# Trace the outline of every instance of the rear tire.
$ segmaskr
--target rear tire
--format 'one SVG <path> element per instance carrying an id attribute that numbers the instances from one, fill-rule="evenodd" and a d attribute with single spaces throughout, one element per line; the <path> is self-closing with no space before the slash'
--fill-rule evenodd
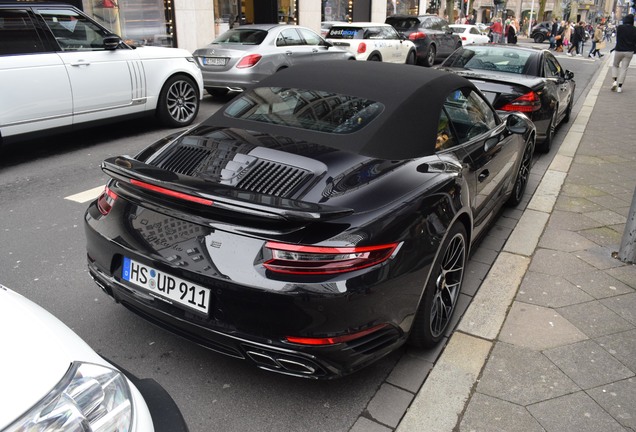
<path id="1" fill-rule="evenodd" d="M 545 39 L 544 35 L 540 34 L 538 34 L 533 37 L 535 43 L 542 43 Z"/>
<path id="2" fill-rule="evenodd" d="M 176 75 L 167 80 L 160 93 L 156 110 L 156 114 L 159 120 L 165 125 L 169 127 L 183 127 L 192 123 L 196 117 L 198 113 L 200 101 L 198 87 L 193 80 L 184 75 Z"/>
<path id="3" fill-rule="evenodd" d="M 518 171 L 513 190 L 511 195 L 506 203 L 509 207 L 514 207 L 520 204 L 523 199 L 532 166 L 532 160 L 534 152 L 535 143 L 534 140 L 534 136 L 530 136 L 526 144 L 522 160 Z"/>
<path id="4" fill-rule="evenodd" d="M 440 246 L 438 255 L 435 260 L 421 300 L 409 338 L 409 344 L 423 348 L 430 348 L 439 342 L 443 337 L 451 321 L 460 292 L 467 258 L 468 246 L 466 230 L 462 223 L 457 222 L 450 228 L 444 240 Z"/>
<path id="5" fill-rule="evenodd" d="M 434 64 L 436 56 L 436 49 L 434 45 L 430 45 L 423 62 L 423 65 L 427 67 L 432 67 Z"/>
<path id="6" fill-rule="evenodd" d="M 382 61 L 378 55 L 371 55 L 373 56 L 369 57 L 367 61 Z"/>
<path id="7" fill-rule="evenodd" d="M 558 105 L 554 110 L 550 122 L 546 131 L 546 137 L 538 148 L 542 153 L 547 153 L 550 151 L 554 138 L 556 132 L 558 115 Z"/>
<path id="8" fill-rule="evenodd" d="M 414 65 L 416 62 L 416 56 L 415 52 L 411 51 L 410 51 L 407 56 L 405 64 Z"/>

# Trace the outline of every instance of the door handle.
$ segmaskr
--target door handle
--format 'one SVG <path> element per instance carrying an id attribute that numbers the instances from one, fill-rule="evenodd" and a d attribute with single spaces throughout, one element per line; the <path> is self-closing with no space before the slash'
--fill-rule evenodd
<path id="1" fill-rule="evenodd" d="M 288 56 L 291 56 L 293 54 L 292 51 L 287 51 L 284 53 Z"/>
<path id="2" fill-rule="evenodd" d="M 489 175 L 490 174 L 488 170 L 483 170 L 478 176 L 478 180 L 479 182 L 483 182 Z"/>
<path id="3" fill-rule="evenodd" d="M 87 61 L 83 60 L 78 60 L 77 62 L 71 63 L 71 66 L 78 67 L 85 66 L 89 66 L 91 63 Z"/>

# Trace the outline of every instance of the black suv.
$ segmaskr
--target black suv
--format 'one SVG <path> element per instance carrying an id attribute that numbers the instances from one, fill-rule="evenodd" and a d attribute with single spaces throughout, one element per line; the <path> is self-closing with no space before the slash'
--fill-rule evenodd
<path id="1" fill-rule="evenodd" d="M 436 60 L 447 57 L 458 48 L 462 47 L 461 39 L 458 34 L 453 33 L 447 21 L 435 15 L 422 15 L 418 16 L 404 15 L 394 15 L 387 17 L 385 22 L 393 26 L 396 30 L 414 43 L 416 47 L 417 64 L 430 67 L 434 64 Z"/>
<path id="2" fill-rule="evenodd" d="M 534 40 L 535 43 L 541 43 L 545 41 L 550 39 L 551 33 L 552 22 L 548 21 L 544 21 L 537 24 L 533 27 L 531 31 L 530 38 Z"/>

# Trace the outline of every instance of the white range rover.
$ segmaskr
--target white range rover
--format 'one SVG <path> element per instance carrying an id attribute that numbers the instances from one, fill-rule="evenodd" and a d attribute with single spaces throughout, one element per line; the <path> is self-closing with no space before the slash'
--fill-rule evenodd
<path id="1" fill-rule="evenodd" d="M 382 23 L 356 22 L 354 23 L 339 23 L 332 26 L 326 36 L 326 40 L 336 47 L 347 50 L 355 55 L 357 60 L 379 61 L 397 63 L 416 64 L 416 49 L 414 43 L 398 33 L 391 25 Z"/>
<path id="2" fill-rule="evenodd" d="M 124 118 L 150 114 L 155 114 L 162 123 L 171 127 L 188 126 L 196 117 L 203 92 L 202 75 L 190 52 L 182 49 L 146 46 L 135 48 L 124 43 L 119 37 L 92 20 L 77 9 L 69 5 L 46 3 L 4 3 L 0 1 L 0 144 L 55 131 L 65 131 L 77 127 Z"/>

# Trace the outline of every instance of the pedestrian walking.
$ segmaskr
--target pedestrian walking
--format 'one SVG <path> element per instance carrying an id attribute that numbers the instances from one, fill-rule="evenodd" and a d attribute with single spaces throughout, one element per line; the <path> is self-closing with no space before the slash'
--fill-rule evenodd
<path id="1" fill-rule="evenodd" d="M 497 44 L 502 42 L 501 40 L 503 32 L 503 27 L 500 18 L 496 18 L 494 22 L 491 24 L 490 29 L 492 32 L 493 39 L 493 43 Z"/>
<path id="2" fill-rule="evenodd" d="M 557 39 L 556 38 L 559 32 L 559 28 L 560 28 L 559 22 L 557 18 L 553 18 L 553 22 L 551 27 L 549 43 L 550 41 L 550 49 L 556 49 L 556 48 L 557 42 L 556 44 Z"/>
<path id="3" fill-rule="evenodd" d="M 565 48 L 563 49 L 569 49 L 570 44 L 570 40 L 572 32 L 572 28 L 569 21 L 563 21 L 562 24 L 563 28 L 562 37 L 562 41 L 563 45 Z"/>
<path id="4" fill-rule="evenodd" d="M 509 44 L 516 44 L 517 42 L 517 31 L 515 26 L 513 22 L 512 21 L 508 27 L 507 26 L 508 29 L 506 35 L 508 45 Z"/>
<path id="5" fill-rule="evenodd" d="M 568 56 L 572 56 L 572 50 L 576 51 L 576 56 L 581 56 L 580 50 L 580 46 L 584 39 L 584 22 L 579 22 L 574 28 L 574 30 L 571 35 L 570 42 L 570 46 L 567 53 Z"/>
<path id="6" fill-rule="evenodd" d="M 623 18 L 623 23 L 616 28 L 616 45 L 614 49 L 614 57 L 612 70 L 613 82 L 611 90 L 620 93 L 622 92 L 622 88 L 630 62 L 636 49 L 636 27 L 634 27 L 634 14 L 628 14 Z"/>
<path id="7" fill-rule="evenodd" d="M 603 24 L 598 24 L 595 29 L 593 33 L 592 40 L 592 46 L 587 58 L 593 58 L 597 55 L 601 59 L 604 55 L 599 51 L 605 46 L 604 37 L 604 28 Z"/>

